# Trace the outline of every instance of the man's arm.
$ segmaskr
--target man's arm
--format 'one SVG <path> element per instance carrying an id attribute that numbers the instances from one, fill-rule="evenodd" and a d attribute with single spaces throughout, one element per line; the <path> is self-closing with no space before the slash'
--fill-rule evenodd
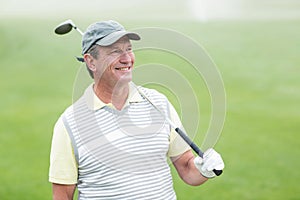
<path id="1" fill-rule="evenodd" d="M 171 159 L 179 175 L 183 181 L 190 185 L 196 186 L 201 184 L 205 182 L 207 179 L 206 177 L 202 176 L 198 169 L 195 166 L 194 162 L 194 158 L 195 158 L 191 150 L 189 150 L 187 151 L 181 155 L 176 157 L 171 157 Z"/>
<path id="2" fill-rule="evenodd" d="M 50 160 L 49 176 L 49 180 L 52 184 L 52 191 L 53 189 L 52 195 L 54 200 L 69 200 L 73 199 L 74 193 L 76 186 L 78 174 L 77 165 L 70 138 L 66 129 L 64 125 L 61 116 L 55 125 L 53 135 L 51 147 Z"/>
<path id="3" fill-rule="evenodd" d="M 57 184 L 53 183 L 52 185 L 53 193 L 53 200 L 73 200 L 74 194 L 76 187 L 76 185 L 67 185 Z"/>
<path id="4" fill-rule="evenodd" d="M 212 178 L 216 176 L 216 175 L 213 171 L 214 169 L 219 170 L 223 170 L 224 168 L 224 163 L 222 158 L 220 154 L 215 151 L 214 149 L 210 148 L 205 151 L 203 155 L 203 158 L 198 156 L 195 158 L 191 150 L 187 151 L 181 155 L 176 157 L 171 157 L 171 159 L 180 177 L 187 183 L 194 186 L 199 185 L 203 183 L 208 179 L 206 178 Z"/>

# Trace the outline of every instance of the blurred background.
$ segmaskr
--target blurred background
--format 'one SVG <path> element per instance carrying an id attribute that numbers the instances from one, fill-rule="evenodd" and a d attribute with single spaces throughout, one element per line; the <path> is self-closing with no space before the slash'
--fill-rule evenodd
<path id="1" fill-rule="evenodd" d="M 161 1 L 155 0 L 145 0 L 142 2 L 138 0 L 133 0 L 126 2 L 119 0 L 105 1 L 91 0 L 87 3 L 69 0 L 61 1 L 57 0 L 49 1 L 51 0 L 40 1 L 36 0 L 20 1 L 16 0 L 6 1 L 1 0 L 1 16 L 4 17 L 22 18 L 27 17 L 43 19 L 56 18 L 60 19 L 64 16 L 74 19 L 92 19 L 97 20 L 96 17 L 130 20 L 173 20 L 198 20 L 202 21 L 221 20 L 239 20 L 268 19 L 273 20 L 292 19 L 296 19 L 300 17 L 299 9 L 300 2 L 296 0 L 251 0 L 213 0 L 209 1 L 205 0 L 189 0 L 183 1 L 179 0 L 175 0 L 171 3 L 165 0 Z"/>
<path id="2" fill-rule="evenodd" d="M 72 19 L 83 31 L 90 23 L 102 20 L 115 19 L 129 29 L 148 27 L 160 27 L 177 31 L 196 41 L 204 47 L 217 66 L 223 79 L 227 98 L 226 118 L 221 137 L 215 147 L 223 156 L 226 166 L 223 175 L 210 181 L 199 187 L 191 187 L 183 183 L 173 169 L 174 185 L 179 200 L 200 199 L 300 199 L 299 173 L 300 163 L 300 104 L 300 57 L 300 0 L 189 0 L 183 1 L 149 0 L 124 2 L 120 0 L 105 1 L 101 0 L 80 1 L 36 0 L 19 1 L 15 0 L 0 0 L 0 96 L 0 164 L 1 176 L 0 199 L 51 199 L 51 185 L 48 180 L 49 157 L 53 126 L 64 109 L 72 103 L 74 81 L 82 65 L 77 62 L 74 56 L 79 56 L 81 51 L 81 36 L 74 31 L 67 36 L 56 36 L 53 31 L 58 24 L 67 19 Z M 167 62 L 169 66 L 176 65 L 176 59 L 155 53 L 136 53 L 138 65 L 153 59 L 157 62 Z M 206 132 L 210 117 L 210 110 L 204 108 L 209 102 L 209 94 L 203 94 L 203 100 L 198 104 L 203 105 L 199 127 L 199 132 Z M 194 120 L 185 119 L 187 125 Z M 201 143 L 200 138 L 195 138 L 196 143 Z M 203 80 L 199 80 L 199 85 L 203 84 Z"/>

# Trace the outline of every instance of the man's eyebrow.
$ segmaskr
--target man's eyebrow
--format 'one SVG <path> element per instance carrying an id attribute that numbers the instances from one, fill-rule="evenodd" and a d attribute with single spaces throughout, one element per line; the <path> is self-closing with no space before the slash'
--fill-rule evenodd
<path id="1" fill-rule="evenodd" d="M 118 49 L 120 47 L 116 46 L 110 46 L 110 49 Z"/>
<path id="2" fill-rule="evenodd" d="M 110 49 L 120 49 L 120 46 L 116 45 L 118 44 L 114 44 L 110 46 Z M 127 47 L 132 47 L 132 44 L 128 44 L 128 45 L 125 46 Z"/>

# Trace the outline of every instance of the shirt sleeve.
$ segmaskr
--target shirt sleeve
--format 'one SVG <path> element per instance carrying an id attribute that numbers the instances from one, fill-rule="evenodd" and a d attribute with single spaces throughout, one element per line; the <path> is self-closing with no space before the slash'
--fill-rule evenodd
<path id="1" fill-rule="evenodd" d="M 60 184 L 76 184 L 78 175 L 77 164 L 72 146 L 70 138 L 61 118 L 60 117 L 55 125 L 53 135 L 51 148 L 50 159 L 49 178 L 49 182 Z"/>
<path id="2" fill-rule="evenodd" d="M 171 129 L 170 138 L 170 142 L 168 154 L 169 157 L 174 157 L 178 156 L 191 149 L 189 145 L 185 142 L 175 130 L 174 128 Z M 175 124 L 181 129 L 185 131 L 183 127 L 180 119 L 175 109 L 172 105 L 173 104 L 169 103 L 170 113 L 170 117 L 171 121 Z"/>

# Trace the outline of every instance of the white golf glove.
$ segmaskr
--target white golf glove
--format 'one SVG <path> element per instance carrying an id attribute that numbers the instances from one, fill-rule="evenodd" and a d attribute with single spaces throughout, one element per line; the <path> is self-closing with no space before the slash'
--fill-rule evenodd
<path id="1" fill-rule="evenodd" d="M 196 167 L 204 177 L 208 178 L 212 178 L 216 176 L 214 172 L 213 171 L 214 169 L 219 170 L 223 170 L 224 166 L 224 162 L 223 162 L 222 158 L 219 153 L 217 153 L 214 149 L 210 148 L 211 149 L 206 150 L 203 155 L 203 158 L 202 158 L 198 156 L 194 159 L 194 163 Z"/>

